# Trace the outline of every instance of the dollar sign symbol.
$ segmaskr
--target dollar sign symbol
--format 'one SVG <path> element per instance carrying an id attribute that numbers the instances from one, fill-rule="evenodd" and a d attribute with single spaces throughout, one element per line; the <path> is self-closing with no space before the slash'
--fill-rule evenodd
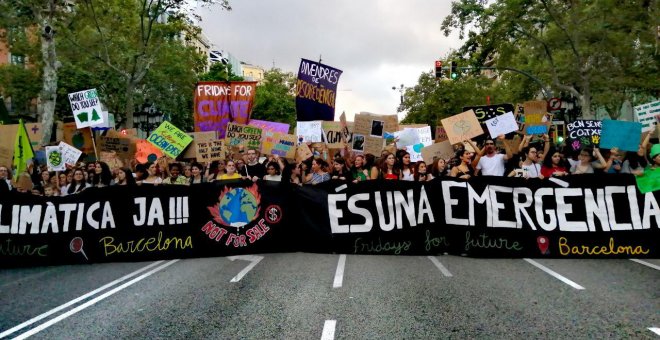
<path id="1" fill-rule="evenodd" d="M 275 208 L 271 208 L 269 211 L 269 216 L 271 221 L 275 221 L 277 218 L 277 210 Z"/>

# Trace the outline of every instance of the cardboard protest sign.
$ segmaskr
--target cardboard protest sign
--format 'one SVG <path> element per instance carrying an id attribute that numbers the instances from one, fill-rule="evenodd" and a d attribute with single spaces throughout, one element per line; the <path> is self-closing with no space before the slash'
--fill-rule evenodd
<path id="1" fill-rule="evenodd" d="M 508 112 L 504 114 L 493 118 L 486 121 L 486 125 L 490 135 L 492 138 L 496 138 L 500 135 L 505 135 L 511 132 L 518 131 L 518 125 L 512 112 Z"/>
<path id="2" fill-rule="evenodd" d="M 479 136 L 483 134 L 483 130 L 473 111 L 470 110 L 441 120 L 442 124 L 446 131 L 451 144 L 460 143 L 466 140 Z"/>
<path id="3" fill-rule="evenodd" d="M 45 146 L 46 158 L 47 165 L 49 171 L 63 171 L 67 168 L 64 159 L 62 149 L 59 145 L 57 146 Z"/>
<path id="4" fill-rule="evenodd" d="M 358 134 L 376 136 L 383 136 L 384 132 L 394 132 L 399 131 L 398 116 L 396 115 L 379 115 L 366 112 L 362 112 L 355 115 L 353 132 Z"/>
<path id="5" fill-rule="evenodd" d="M 14 145 L 16 137 L 16 133 L 18 132 L 19 124 L 11 124 L 7 125 L 0 125 L 0 146 L 4 146 L 8 147 Z M 41 145 L 41 140 L 43 136 L 43 131 L 41 123 L 24 123 L 31 144 L 34 150 L 38 149 Z"/>
<path id="6" fill-rule="evenodd" d="M 348 145 L 350 146 L 352 142 L 352 139 L 354 122 L 347 122 L 345 113 L 344 114 L 344 111 L 340 117 L 340 125 L 342 129 L 342 141 Z"/>
<path id="7" fill-rule="evenodd" d="M 342 127 L 341 122 L 327 121 L 323 121 L 322 123 L 323 137 L 323 141 L 327 144 L 328 148 L 342 148 L 346 145 L 342 140 Z"/>
<path id="8" fill-rule="evenodd" d="M 85 129 L 79 130 L 77 127 L 75 122 L 71 122 L 62 124 L 62 136 L 61 140 L 74 147 L 81 151 L 87 155 L 94 155 L 94 146 L 90 129 Z"/>
<path id="9" fill-rule="evenodd" d="M 196 87 L 194 101 L 194 116 L 195 132 L 217 131 L 219 139 L 224 138 L 227 125 L 230 121 L 237 124 L 248 124 L 253 105 L 256 88 L 256 82 L 199 82 Z"/>
<path id="10" fill-rule="evenodd" d="M 301 59 L 300 66 L 296 83 L 296 105 L 297 121 L 311 121 L 318 120 L 333 121 L 335 112 L 335 101 L 338 81 L 342 73 L 341 70 L 322 64 L 318 62 L 305 59 Z"/>
<path id="11" fill-rule="evenodd" d="M 121 157 L 114 151 L 100 151 L 99 154 L 100 160 L 104 162 L 108 165 L 111 170 L 116 169 L 122 168 L 125 164 Z"/>
<path id="12" fill-rule="evenodd" d="M 523 103 L 524 113 L 526 117 L 529 114 L 546 114 L 547 112 L 547 102 L 542 100 L 540 101 L 527 101 Z"/>
<path id="13" fill-rule="evenodd" d="M 131 139 L 127 138 L 123 138 L 107 137 L 102 136 L 98 138 L 98 144 L 97 146 L 100 151 L 110 152 L 114 152 L 118 157 L 126 159 L 132 159 L 135 155 L 135 144 Z"/>
<path id="14" fill-rule="evenodd" d="M 229 123 L 226 130 L 225 143 L 226 147 L 233 149 L 254 149 L 258 151 L 261 149 L 261 141 L 262 129 L 256 127 L 245 125 Z"/>
<path id="15" fill-rule="evenodd" d="M 437 143 L 448 140 L 448 137 L 446 132 L 444 128 L 440 122 L 438 122 L 438 124 L 436 127 L 435 138 L 435 142 Z"/>
<path id="16" fill-rule="evenodd" d="M 205 132 L 198 132 L 186 133 L 193 138 L 193 140 L 186 149 L 185 149 L 181 158 L 186 159 L 196 159 L 197 156 L 195 144 L 199 142 L 206 142 L 218 139 L 217 138 L 217 133 L 214 131 L 209 131 Z"/>
<path id="17" fill-rule="evenodd" d="M 297 138 L 295 135 L 264 131 L 262 135 L 262 154 L 267 155 L 277 155 L 284 158 L 295 159 L 296 155 L 296 142 Z"/>
<path id="18" fill-rule="evenodd" d="M 381 137 L 373 136 L 364 136 L 364 145 L 363 152 L 366 154 L 372 154 L 379 157 L 383 148 L 385 144 L 385 139 Z"/>
<path id="19" fill-rule="evenodd" d="M 593 148 L 599 145 L 601 137 L 602 121 L 596 120 L 578 120 L 571 123 L 567 124 L 567 145 L 571 146 L 572 150 L 576 151 L 588 147 Z"/>
<path id="20" fill-rule="evenodd" d="M 264 131 L 269 131 L 281 133 L 288 134 L 290 128 L 289 124 L 277 122 L 273 122 L 267 121 L 262 120 L 250 119 L 248 125 L 260 128 Z"/>
<path id="21" fill-rule="evenodd" d="M 79 129 L 104 123 L 104 118 L 102 113 L 102 109 L 98 94 L 96 89 L 91 89 L 68 94 L 70 105 L 72 110 L 76 125 Z"/>
<path id="22" fill-rule="evenodd" d="M 634 111 L 638 122 L 642 123 L 643 132 L 647 132 L 653 130 L 657 124 L 656 116 L 660 115 L 660 100 L 640 105 L 634 107 Z"/>
<path id="23" fill-rule="evenodd" d="M 177 158 L 192 141 L 192 137 L 191 137 L 171 123 L 167 121 L 163 121 L 159 127 L 155 130 L 152 133 L 147 140 L 155 146 L 163 151 L 163 153 L 172 158 Z"/>
<path id="24" fill-rule="evenodd" d="M 136 151 L 135 158 L 139 163 L 156 162 L 159 158 L 163 157 L 163 152 L 158 148 L 151 143 L 146 140 L 142 139 L 135 139 L 136 147 Z"/>
<path id="25" fill-rule="evenodd" d="M 296 148 L 296 162 L 299 163 L 304 161 L 308 159 L 313 156 L 313 154 L 309 147 L 306 143 L 305 143 L 298 145 Z"/>
<path id="26" fill-rule="evenodd" d="M 351 149 L 354 151 L 359 152 L 364 152 L 364 150 L 365 136 L 361 134 L 354 134 L 353 137 L 353 141 L 351 145 Z"/>
<path id="27" fill-rule="evenodd" d="M 637 151 L 639 148 L 639 142 L 641 138 L 642 128 L 642 123 L 612 120 L 604 120 L 602 123 L 602 129 L 600 143 L 600 148 L 609 149 L 616 147 L 624 151 Z"/>
<path id="28" fill-rule="evenodd" d="M 479 122 L 484 122 L 491 119 L 496 117 L 497 115 L 501 115 L 507 112 L 513 112 L 514 108 L 512 104 L 505 103 L 499 104 L 480 106 L 471 106 L 463 107 L 462 112 L 473 110 Z"/>
<path id="29" fill-rule="evenodd" d="M 196 159 L 200 162 L 209 162 L 221 160 L 226 160 L 226 155 L 225 140 L 213 140 L 209 141 L 195 142 L 196 153 L 197 155 Z"/>
<path id="30" fill-rule="evenodd" d="M 529 114 L 525 113 L 525 128 L 526 134 L 530 135 L 539 134 L 548 134 L 548 124 L 544 121 L 545 115 L 544 113 L 539 113 Z"/>
<path id="31" fill-rule="evenodd" d="M 82 151 L 62 141 L 58 144 L 62 154 L 63 162 L 67 165 L 75 166 L 82 155 Z"/>
<path id="32" fill-rule="evenodd" d="M 297 122 L 296 133 L 299 139 L 302 138 L 302 142 L 309 142 L 314 143 L 323 141 L 322 121 L 318 120 L 316 121 L 301 121 Z"/>
<path id="33" fill-rule="evenodd" d="M 13 148 L 11 148 L 0 145 L 0 164 L 1 166 L 5 166 L 10 169 L 12 163 L 13 157 Z"/>
<path id="34" fill-rule="evenodd" d="M 442 159 L 446 160 L 450 159 L 455 155 L 454 150 L 452 144 L 448 141 L 442 141 L 444 142 L 435 143 L 429 146 L 424 147 L 421 151 L 422 156 L 424 161 L 429 165 L 433 163 L 434 159 Z"/>

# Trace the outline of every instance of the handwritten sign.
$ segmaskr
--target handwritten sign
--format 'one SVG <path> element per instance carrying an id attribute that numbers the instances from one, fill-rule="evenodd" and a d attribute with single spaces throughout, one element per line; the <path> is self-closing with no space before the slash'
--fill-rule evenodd
<path id="1" fill-rule="evenodd" d="M 163 152 L 158 148 L 146 140 L 142 139 L 135 139 L 136 147 L 136 151 L 135 158 L 139 163 L 156 162 L 159 158 L 163 157 Z"/>
<path id="2" fill-rule="evenodd" d="M 627 151 L 637 151 L 639 147 L 639 142 L 641 138 L 642 128 L 642 123 L 638 122 L 632 122 L 612 120 L 604 120 L 602 123 L 602 128 L 600 144 L 600 148 L 610 149 L 617 146 L 620 150 Z"/>
<path id="3" fill-rule="evenodd" d="M 225 134 L 227 125 L 230 121 L 237 124 L 248 124 L 253 105 L 256 89 L 256 82 L 199 82 L 196 87 L 194 101 L 194 116 L 195 132 L 212 131 L 217 131 L 219 139 L 225 138 Z"/>
<path id="4" fill-rule="evenodd" d="M 104 123 L 101 104 L 96 89 L 91 89 L 68 94 L 70 105 L 72 110 L 76 125 L 79 129 Z"/>
<path id="5" fill-rule="evenodd" d="M 57 146 L 45 146 L 46 158 L 47 166 L 49 171 L 62 171 L 66 169 L 66 165 L 63 156 L 62 149 L 59 145 Z"/>
<path id="6" fill-rule="evenodd" d="M 100 151 L 100 160 L 104 162 L 108 165 L 111 170 L 118 169 L 124 167 L 124 163 L 119 155 L 114 151 Z"/>
<path id="7" fill-rule="evenodd" d="M 227 126 L 225 141 L 225 145 L 229 148 L 235 149 L 237 148 L 261 150 L 261 141 L 262 129 L 256 127 L 245 125 L 230 123 Z"/>
<path id="8" fill-rule="evenodd" d="M 441 120 L 442 125 L 445 129 L 449 140 L 451 144 L 461 143 L 461 142 L 483 134 L 483 130 L 473 111 L 470 110 Z"/>
<path id="9" fill-rule="evenodd" d="M 62 141 L 58 144 L 61 151 L 64 164 L 75 166 L 83 152 L 76 148 Z"/>
<path id="10" fill-rule="evenodd" d="M 448 137 L 446 132 L 444 128 L 440 122 L 439 121 L 437 127 L 436 125 L 435 142 L 437 143 L 448 140 Z"/>
<path id="11" fill-rule="evenodd" d="M 226 157 L 225 140 L 213 140 L 209 141 L 195 142 L 196 153 L 197 157 L 196 156 L 197 161 L 202 162 L 210 162 L 220 160 L 224 160 Z"/>
<path id="12" fill-rule="evenodd" d="M 502 104 L 498 104 L 482 106 L 471 106 L 463 107 L 463 112 L 473 110 L 479 122 L 484 122 L 491 119 L 496 117 L 497 115 L 501 115 L 507 112 L 513 112 L 514 108 L 512 104 L 504 103 Z"/>
<path id="13" fill-rule="evenodd" d="M 358 134 L 367 135 L 383 136 L 383 132 L 392 132 L 399 131 L 398 116 L 396 115 L 381 115 L 365 112 L 361 112 L 355 116 L 353 132 Z M 382 125 L 378 122 L 382 122 Z"/>
<path id="14" fill-rule="evenodd" d="M 424 126 L 416 128 L 418 136 L 419 136 L 419 142 L 423 144 L 425 146 L 429 146 L 433 144 L 434 142 L 430 126 L 428 125 L 424 125 Z"/>
<path id="15" fill-rule="evenodd" d="M 448 140 L 441 142 L 432 144 L 432 145 L 424 147 L 421 151 L 422 156 L 424 161 L 429 165 L 433 163 L 434 159 L 442 159 L 447 160 L 451 159 L 454 155 L 454 150 L 452 145 Z"/>
<path id="16" fill-rule="evenodd" d="M 186 133 L 194 139 L 184 151 L 182 156 L 179 156 L 184 159 L 197 159 L 197 152 L 196 143 L 217 140 L 217 133 L 214 131 L 209 131 L 205 132 L 198 132 Z"/>
<path id="17" fill-rule="evenodd" d="M 525 124 L 526 134 L 530 135 L 539 134 L 544 134 L 548 133 L 548 126 L 544 120 L 545 114 L 543 113 L 535 113 L 531 114 L 525 113 Z"/>
<path id="18" fill-rule="evenodd" d="M 529 114 L 546 114 L 547 112 L 547 102 L 545 101 L 527 101 L 523 103 L 523 105 L 525 116 Z"/>
<path id="19" fill-rule="evenodd" d="M 364 136 L 364 148 L 363 152 L 366 154 L 372 154 L 376 156 L 380 156 L 381 152 L 383 149 L 385 143 L 385 139 L 381 137 L 371 136 Z"/>
<path id="20" fill-rule="evenodd" d="M 275 132 L 270 132 L 264 131 L 262 137 L 262 153 L 265 155 L 277 155 L 284 158 L 295 159 L 296 155 L 296 136 L 291 134 L 283 134 Z"/>
<path id="21" fill-rule="evenodd" d="M 486 121 L 486 125 L 490 135 L 493 139 L 500 135 L 505 135 L 511 132 L 518 131 L 518 125 L 512 112 L 508 112 L 504 114 L 488 120 Z"/>
<path id="22" fill-rule="evenodd" d="M 98 148 L 102 151 L 110 152 L 114 152 L 118 157 L 128 159 L 132 159 L 135 154 L 135 144 L 131 139 L 127 138 L 123 138 L 105 137 L 102 136 L 98 138 Z"/>
<path id="23" fill-rule="evenodd" d="M 288 134 L 290 128 L 289 124 L 284 123 L 267 121 L 261 120 L 251 119 L 248 125 L 260 128 L 264 131 L 269 131 L 281 133 Z"/>
<path id="24" fill-rule="evenodd" d="M 312 152 L 307 144 L 304 143 L 299 145 L 296 148 L 296 162 L 299 163 L 304 161 L 310 158 L 310 157 L 314 157 Z"/>
<path id="25" fill-rule="evenodd" d="M 327 121 L 322 121 L 323 141 L 327 144 L 328 148 L 342 148 L 346 145 L 343 141 L 342 131 L 343 131 L 341 122 Z"/>
<path id="26" fill-rule="evenodd" d="M 165 120 L 149 137 L 147 140 L 155 146 L 163 151 L 163 153 L 172 158 L 177 158 L 192 141 L 192 137 L 188 135 L 169 122 Z"/>
<path id="27" fill-rule="evenodd" d="M 656 101 L 637 106 L 634 107 L 634 111 L 637 118 L 638 122 L 642 123 L 643 131 L 644 132 L 652 131 L 657 124 L 656 116 L 660 115 L 660 100 Z"/>
<path id="28" fill-rule="evenodd" d="M 302 138 L 302 142 L 309 142 L 313 143 L 322 142 L 323 138 L 322 121 L 319 120 L 315 121 L 301 121 L 297 122 L 296 133 L 299 139 Z"/>
<path id="29" fill-rule="evenodd" d="M 571 123 L 567 124 L 567 145 L 570 145 L 574 151 L 580 150 L 587 147 L 596 147 L 599 145 L 601 137 L 602 121 L 596 120 L 578 120 Z"/>

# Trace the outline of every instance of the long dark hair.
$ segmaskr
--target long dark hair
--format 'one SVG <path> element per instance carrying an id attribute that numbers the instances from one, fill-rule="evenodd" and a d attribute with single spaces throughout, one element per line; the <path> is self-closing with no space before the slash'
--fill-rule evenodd
<path id="1" fill-rule="evenodd" d="M 136 181 L 130 168 L 124 167 L 125 168 L 120 168 L 120 171 L 122 171 L 125 173 L 125 177 L 126 185 L 129 186 L 137 186 Z M 120 183 L 115 183 L 118 184 L 122 184 Z"/>
<path id="2" fill-rule="evenodd" d="M 112 180 L 112 173 L 109 167 L 105 162 L 100 161 L 95 164 L 100 165 L 101 171 L 100 175 L 96 176 L 96 173 L 93 179 L 92 184 L 95 186 L 101 183 L 102 185 L 109 186 Z"/>
<path id="3" fill-rule="evenodd" d="M 554 153 L 560 153 L 562 156 L 560 161 L 557 165 L 557 166 L 562 167 L 566 169 L 570 169 L 570 165 L 566 159 L 561 151 L 555 148 L 551 148 L 548 153 L 544 155 L 543 164 L 543 166 L 550 169 L 554 167 L 552 160 Z"/>
<path id="4" fill-rule="evenodd" d="M 78 168 L 73 171 L 73 178 L 67 190 L 67 194 L 72 194 L 77 193 L 81 191 L 86 187 L 86 183 L 84 177 L 84 170 L 79 168 Z M 83 175 L 83 179 L 80 181 L 76 181 L 75 176 L 76 172 L 81 172 Z"/>

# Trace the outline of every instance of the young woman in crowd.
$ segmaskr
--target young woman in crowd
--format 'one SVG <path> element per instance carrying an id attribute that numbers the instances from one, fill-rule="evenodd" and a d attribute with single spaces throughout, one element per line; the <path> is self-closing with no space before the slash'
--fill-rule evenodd
<path id="1" fill-rule="evenodd" d="M 598 149 L 594 149 L 584 148 L 578 156 L 579 163 L 570 169 L 571 174 L 593 174 L 595 171 L 595 169 L 603 169 L 606 163 L 599 150 Z M 594 154 L 598 159 L 596 162 L 592 159 Z"/>
<path id="2" fill-rule="evenodd" d="M 199 163 L 194 162 L 190 166 L 190 177 L 188 178 L 189 184 L 197 184 L 206 183 L 207 181 L 204 175 L 204 166 Z"/>
<path id="3" fill-rule="evenodd" d="M 610 149 L 609 156 L 603 169 L 604 172 L 610 174 L 622 173 L 623 161 L 624 152 L 615 147 Z"/>
<path id="4" fill-rule="evenodd" d="M 178 163 L 172 163 L 170 164 L 169 165 L 169 170 L 170 176 L 165 179 L 162 183 L 164 184 L 179 185 L 187 185 L 189 180 L 185 177 L 181 175 L 181 165 Z"/>
<path id="5" fill-rule="evenodd" d="M 237 172 L 237 168 L 236 163 L 232 160 L 228 160 L 225 164 L 225 168 L 226 172 L 217 177 L 216 176 L 216 180 L 225 180 L 240 179 L 241 175 Z"/>
<path id="6" fill-rule="evenodd" d="M 158 173 L 158 168 L 157 164 L 149 162 L 146 166 L 146 173 L 143 178 L 140 182 L 140 184 L 150 184 L 157 185 L 162 183 L 162 178 L 157 175 Z"/>
<path id="7" fill-rule="evenodd" d="M 270 161 L 266 166 L 266 175 L 263 176 L 263 180 L 281 182 L 282 178 L 282 176 L 280 172 L 280 168 L 279 164 L 275 161 Z"/>
<path id="8" fill-rule="evenodd" d="M 188 179 L 192 177 L 192 166 L 190 165 L 185 165 L 183 169 L 183 176 L 187 178 Z"/>
<path id="9" fill-rule="evenodd" d="M 395 155 L 388 152 L 383 153 L 382 161 L 380 166 L 378 178 L 388 180 L 399 180 L 401 177 L 401 171 L 397 168 Z"/>
<path id="10" fill-rule="evenodd" d="M 560 176 L 565 176 L 569 174 L 570 166 L 564 157 L 564 155 L 557 150 L 552 150 L 547 153 L 543 161 L 543 165 L 541 167 L 541 173 L 543 177 Z"/>
<path id="11" fill-rule="evenodd" d="M 368 171 L 365 167 L 365 157 L 362 155 L 356 155 L 352 166 L 350 171 L 351 173 L 351 177 L 354 183 L 361 181 L 365 181 L 369 178 Z"/>
<path id="12" fill-rule="evenodd" d="M 449 171 L 447 162 L 446 160 L 442 158 L 437 158 L 439 159 L 435 160 L 431 168 L 431 174 L 432 178 L 445 177 L 449 175 Z"/>
<path id="13" fill-rule="evenodd" d="M 472 166 L 472 159 L 471 155 L 474 153 L 464 149 L 460 150 L 456 153 L 456 156 L 460 162 L 459 164 L 451 169 L 450 174 L 451 177 L 456 177 L 462 179 L 468 179 L 474 176 L 474 169 Z"/>
<path id="14" fill-rule="evenodd" d="M 119 168 L 121 169 L 117 169 L 116 175 L 114 183 L 115 185 L 130 186 L 137 186 L 136 181 L 131 170 L 128 168 Z"/>
<path id="15" fill-rule="evenodd" d="M 283 181 L 287 180 L 287 177 L 290 183 L 297 185 L 302 185 L 303 183 L 303 179 L 301 175 L 302 170 L 301 169 L 302 164 L 295 164 L 291 163 L 293 164 L 287 164 L 284 171 L 283 172 Z"/>
<path id="16" fill-rule="evenodd" d="M 108 165 L 104 162 L 96 162 L 94 170 L 95 174 L 93 178 L 92 186 L 97 187 L 101 187 L 110 186 L 112 183 L 112 174 L 110 169 Z"/>
<path id="17" fill-rule="evenodd" d="M 414 181 L 424 182 L 425 181 L 429 181 L 433 179 L 432 175 L 428 170 L 427 164 L 423 161 L 419 161 L 415 164 L 414 169 Z"/>
<path id="18" fill-rule="evenodd" d="M 342 158 L 335 158 L 333 161 L 333 167 L 331 175 L 331 179 L 336 180 L 340 180 L 344 181 L 352 179 L 352 177 L 347 169 L 345 160 Z"/>
<path id="19" fill-rule="evenodd" d="M 71 172 L 68 169 L 63 172 L 59 173 L 59 188 L 60 190 L 67 185 L 68 185 L 68 174 Z"/>
<path id="20" fill-rule="evenodd" d="M 522 163 L 521 167 L 526 178 L 537 178 L 542 179 L 546 177 L 541 173 L 541 165 L 538 164 L 538 152 L 536 148 L 532 146 L 527 147 L 523 148 L 523 152 L 525 159 Z"/>
<path id="21" fill-rule="evenodd" d="M 330 180 L 330 175 L 326 171 L 328 164 L 321 158 L 316 158 L 312 159 L 311 172 L 306 175 L 304 184 L 313 184 L 313 185 L 328 181 Z"/>
<path id="22" fill-rule="evenodd" d="M 412 168 L 410 159 L 410 155 L 407 151 L 403 151 L 400 155 L 399 161 L 397 166 L 400 170 L 400 179 L 406 181 L 414 181 L 414 172 Z"/>
<path id="23" fill-rule="evenodd" d="M 41 172 L 39 177 L 40 179 L 35 185 L 42 187 L 42 188 L 48 185 L 50 185 L 50 179 L 52 174 L 46 169 L 42 169 L 42 172 Z"/>
<path id="24" fill-rule="evenodd" d="M 63 197 L 64 196 L 79 193 L 90 186 L 85 182 L 84 175 L 85 171 L 81 168 L 76 168 L 73 172 L 73 178 L 71 183 L 67 186 L 65 191 L 61 193 Z"/>
<path id="25" fill-rule="evenodd" d="M 49 184 L 49 185 L 54 187 L 59 188 L 59 174 L 55 172 L 56 173 L 51 173 Z"/>
<path id="26" fill-rule="evenodd" d="M 12 189 L 11 176 L 10 168 L 6 166 L 2 165 L 0 165 L 0 181 L 2 181 L 7 184 L 7 186 L 10 190 Z"/>

